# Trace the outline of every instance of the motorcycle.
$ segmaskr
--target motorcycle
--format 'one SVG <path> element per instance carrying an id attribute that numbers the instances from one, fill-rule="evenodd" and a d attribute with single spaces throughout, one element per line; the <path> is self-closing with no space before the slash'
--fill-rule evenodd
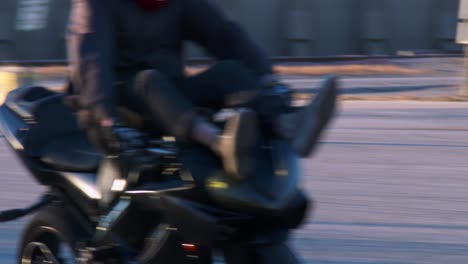
<path id="1" fill-rule="evenodd" d="M 66 105 L 66 95 L 35 86 L 20 88 L 9 93 L 4 105 L 0 107 L 0 129 L 8 143 L 24 165 L 41 185 L 47 186 L 47 190 L 39 201 L 27 208 L 0 212 L 0 221 L 10 221 L 32 213 L 36 213 L 24 229 L 18 249 L 18 263 L 83 263 L 223 263 L 299 263 L 298 259 L 287 244 L 288 232 L 300 226 L 313 203 L 298 186 L 301 176 L 298 160 L 286 142 L 263 133 L 255 149 L 257 160 L 253 175 L 243 180 L 234 180 L 225 173 L 218 158 L 209 151 L 199 146 L 182 146 L 172 138 L 154 134 L 142 158 L 136 162 L 123 156 L 104 157 L 96 151 L 78 125 L 76 114 Z"/>

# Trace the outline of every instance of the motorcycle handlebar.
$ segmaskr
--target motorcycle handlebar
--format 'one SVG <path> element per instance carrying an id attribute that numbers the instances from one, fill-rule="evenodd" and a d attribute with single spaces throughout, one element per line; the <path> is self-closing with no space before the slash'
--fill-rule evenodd
<path id="1" fill-rule="evenodd" d="M 150 147 L 145 149 L 148 154 L 159 156 L 172 156 L 176 155 L 176 152 L 172 150 L 162 148 L 154 147 Z"/>

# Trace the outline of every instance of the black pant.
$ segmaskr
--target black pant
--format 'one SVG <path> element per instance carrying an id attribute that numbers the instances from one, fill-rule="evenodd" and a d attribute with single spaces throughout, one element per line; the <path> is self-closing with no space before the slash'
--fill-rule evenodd
<path id="1" fill-rule="evenodd" d="M 196 108 L 200 107 L 218 110 L 227 107 L 239 106 L 250 107 L 257 111 L 264 124 L 270 124 L 278 114 L 287 110 L 290 102 L 288 96 L 278 95 L 262 88 L 257 77 L 242 64 L 235 61 L 223 61 L 210 68 L 202 73 L 179 80 L 172 80 L 156 70 L 145 70 L 137 73 L 119 86 L 120 104 L 145 116 L 149 116 L 158 126 L 162 126 L 166 131 L 179 138 L 184 140 L 188 139 L 193 119 L 197 114 Z"/>

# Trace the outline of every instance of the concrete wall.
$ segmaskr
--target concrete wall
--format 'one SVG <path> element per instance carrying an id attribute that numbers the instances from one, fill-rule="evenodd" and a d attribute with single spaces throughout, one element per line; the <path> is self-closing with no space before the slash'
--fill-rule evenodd
<path id="1" fill-rule="evenodd" d="M 16 9 L 15 0 L 4 0 L 0 5 L 1 6 L 0 11 L 0 59 L 11 59 L 13 55 L 11 51 L 14 29 L 13 20 L 14 22 L 14 14 L 11 13 Z"/>
<path id="2" fill-rule="evenodd" d="M 211 0 L 217 3 L 228 16 L 238 21 L 248 29 L 254 39 L 258 41 L 271 56 L 318 56 L 364 54 L 393 54 L 401 50 L 453 51 L 461 49 L 454 44 L 455 40 L 459 0 L 235 0 Z M 64 35 L 69 2 L 65 0 L 2 0 L 0 4 L 0 60 L 14 59 L 19 60 L 60 59 L 65 58 Z M 26 28 L 18 11 L 26 6 L 32 12 L 46 6 L 47 10 L 45 28 Z M 203 52 L 192 45 L 187 48 L 189 56 L 204 56 Z M 40 18 L 32 16 L 33 20 Z"/>
<path id="3" fill-rule="evenodd" d="M 63 59 L 65 55 L 65 27 L 68 16 L 69 2 L 66 0 L 3 0 L 0 4 L 0 60 L 38 60 Z"/>
<path id="4" fill-rule="evenodd" d="M 468 50 L 466 46 L 468 43 L 468 0 L 460 0 L 459 17 L 460 21 L 459 19 L 457 30 L 457 43 L 459 43 L 465 45 L 465 55 L 467 55 Z"/>

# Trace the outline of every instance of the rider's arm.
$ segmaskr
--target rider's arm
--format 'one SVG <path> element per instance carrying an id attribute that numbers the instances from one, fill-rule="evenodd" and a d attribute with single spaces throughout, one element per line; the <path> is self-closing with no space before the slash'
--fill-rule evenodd
<path id="1" fill-rule="evenodd" d="M 76 87 L 81 107 L 92 110 L 104 120 L 108 119 L 116 115 L 116 108 L 115 95 L 112 84 L 114 78 L 113 73 L 113 31 L 112 18 L 108 2 L 113 0 L 73 0 L 70 21 L 68 39 L 68 47 L 71 75 L 73 86 Z"/>
<path id="2" fill-rule="evenodd" d="M 227 19 L 220 11 L 217 7 L 208 0 L 183 0 L 182 15 L 185 37 L 198 43 L 210 53 L 219 59 L 232 59 L 241 61 L 255 73 L 259 76 L 268 75 L 272 73 L 272 67 L 270 61 L 261 49 L 239 25 Z"/>

